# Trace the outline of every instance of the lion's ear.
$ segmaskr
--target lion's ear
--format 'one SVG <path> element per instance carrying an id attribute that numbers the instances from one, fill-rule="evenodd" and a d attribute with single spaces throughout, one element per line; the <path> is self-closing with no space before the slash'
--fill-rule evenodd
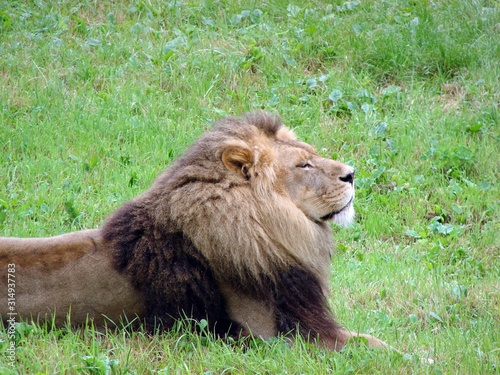
<path id="1" fill-rule="evenodd" d="M 226 143 L 221 154 L 221 159 L 225 167 L 229 170 L 239 174 L 248 180 L 253 180 L 257 177 L 260 182 L 265 181 L 270 182 L 274 181 L 275 176 L 274 171 L 274 162 L 275 158 L 273 150 L 266 144 L 266 140 L 259 139 L 259 142 L 252 146 L 243 141 L 237 140 Z"/>
<path id="2" fill-rule="evenodd" d="M 250 170 L 254 163 L 254 157 L 252 150 L 248 148 L 248 146 L 242 142 L 241 144 L 236 144 L 228 145 L 223 151 L 221 157 L 222 161 L 224 165 L 227 169 L 240 174 L 247 179 L 250 179 Z"/>

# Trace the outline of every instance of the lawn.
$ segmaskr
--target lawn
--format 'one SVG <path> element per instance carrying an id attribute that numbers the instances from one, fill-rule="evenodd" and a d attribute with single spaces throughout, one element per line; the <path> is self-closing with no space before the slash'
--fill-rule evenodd
<path id="1" fill-rule="evenodd" d="M 494 0 L 274 1 L 226 1 L 106 0 L 98 1 L 0 0 L 0 236 L 48 236 L 85 228 L 95 228 L 122 203 L 148 188 L 153 179 L 219 118 L 259 108 L 278 113 L 300 138 L 314 145 L 323 156 L 346 162 L 356 167 L 356 223 L 348 229 L 332 226 L 338 246 L 331 264 L 332 310 L 346 328 L 373 334 L 407 354 L 350 346 L 342 353 L 327 352 L 300 341 L 291 345 L 280 339 L 264 342 L 257 340 L 242 345 L 196 336 L 181 328 L 157 336 L 123 330 L 99 331 L 92 327 L 58 328 L 28 322 L 16 324 L 16 370 L 8 365 L 7 329 L 0 330 L 0 374 L 330 374 L 498 374 L 500 370 L 500 41 L 500 8 Z M 0 303 L 5 303 L 6 291 L 0 291 Z M 434 358 L 432 366 L 419 358 Z"/>

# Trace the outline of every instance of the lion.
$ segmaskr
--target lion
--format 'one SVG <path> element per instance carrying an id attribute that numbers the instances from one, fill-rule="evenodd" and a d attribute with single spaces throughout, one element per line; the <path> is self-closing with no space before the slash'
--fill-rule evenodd
<path id="1" fill-rule="evenodd" d="M 354 219 L 354 169 L 346 164 L 321 157 L 312 146 L 299 140 L 290 129 L 284 126 L 279 116 L 257 110 L 239 118 L 229 117 L 219 121 L 155 180 L 148 191 L 126 203 L 109 217 L 100 228 L 75 232 L 47 238 L 0 238 L 0 272 L 3 290 L 7 290 L 7 283 L 16 288 L 14 304 L 1 299 L 0 314 L 5 323 L 14 312 L 18 319 L 52 319 L 57 324 L 81 324 L 90 319 L 100 326 L 137 316 L 148 330 L 169 329 L 180 320 L 208 321 L 209 330 L 219 337 L 258 337 L 265 340 L 280 335 L 292 338 L 298 335 L 325 348 L 340 351 L 351 337 L 364 337 L 370 347 L 387 347 L 386 343 L 370 335 L 350 332 L 337 323 L 332 314 L 327 299 L 330 291 L 328 286 L 329 264 L 334 245 L 329 221 L 347 226 Z M 8 278 L 9 271 L 16 279 Z"/>

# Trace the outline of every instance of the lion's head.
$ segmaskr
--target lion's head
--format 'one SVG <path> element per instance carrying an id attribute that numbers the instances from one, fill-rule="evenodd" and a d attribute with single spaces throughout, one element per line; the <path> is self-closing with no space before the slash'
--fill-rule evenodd
<path id="1" fill-rule="evenodd" d="M 342 163 L 321 157 L 312 146 L 297 139 L 292 131 L 281 125 L 279 118 L 274 118 L 263 112 L 258 112 L 247 115 L 244 122 L 237 121 L 234 125 L 239 133 L 237 139 L 224 140 L 219 146 L 222 161 L 226 168 L 236 174 L 233 178 L 246 179 L 249 185 L 256 187 L 261 191 L 280 191 L 283 187 L 289 198 L 302 213 L 313 222 L 321 222 L 331 220 L 340 224 L 347 225 L 352 221 L 354 214 L 352 203 L 354 196 L 354 171 L 352 167 Z"/>

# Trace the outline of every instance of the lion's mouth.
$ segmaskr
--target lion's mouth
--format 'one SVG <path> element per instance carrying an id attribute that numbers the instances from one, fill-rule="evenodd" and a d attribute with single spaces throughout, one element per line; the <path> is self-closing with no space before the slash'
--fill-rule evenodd
<path id="1" fill-rule="evenodd" d="M 352 203 L 353 199 L 351 196 L 351 198 L 347 204 L 342 208 L 340 210 L 334 211 L 322 217 L 321 218 L 322 221 L 327 221 L 331 220 L 336 216 L 346 210 Z"/>

